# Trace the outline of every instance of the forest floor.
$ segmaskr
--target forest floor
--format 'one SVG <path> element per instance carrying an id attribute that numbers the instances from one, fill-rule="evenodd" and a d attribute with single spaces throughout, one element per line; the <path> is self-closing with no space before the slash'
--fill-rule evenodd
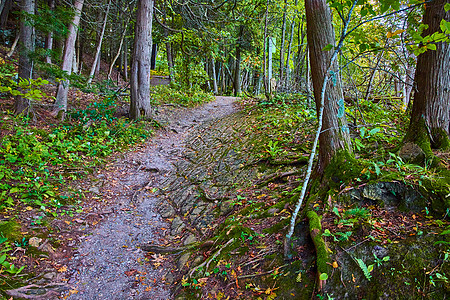
<path id="1" fill-rule="evenodd" d="M 217 97 L 216 101 L 191 109 L 180 109 L 170 108 L 160 109 L 157 119 L 164 127 L 145 144 L 131 152 L 119 155 L 95 174 L 91 190 L 96 195 L 91 203 L 87 203 L 90 212 L 77 218 L 79 223 L 87 222 L 88 215 L 93 214 L 101 217 L 97 224 L 85 230 L 85 234 L 78 237 L 78 241 L 73 246 L 77 248 L 66 262 L 60 262 L 61 265 L 67 265 L 68 284 L 71 288 L 66 293 L 67 299 L 170 299 L 170 283 L 166 282 L 171 262 L 159 255 L 149 255 L 139 249 L 140 245 L 151 243 L 163 245 L 167 243 L 167 233 L 169 226 L 158 212 L 161 200 L 152 192 L 162 188 L 162 181 L 175 176 L 173 163 L 181 159 L 186 143 L 185 139 L 195 127 L 206 121 L 222 117 L 236 111 L 235 98 L 229 97 Z"/>
<path id="2" fill-rule="evenodd" d="M 310 237 L 308 219 L 303 215 L 299 216 L 292 245 L 294 252 L 292 259 L 286 260 L 283 254 L 283 242 L 306 168 L 316 124 L 314 109 L 296 98 L 270 103 L 255 99 L 238 100 L 232 97 L 217 97 L 215 101 L 193 108 L 182 107 L 177 104 L 161 104 L 156 108 L 156 123 L 146 122 L 155 132 L 143 143 L 102 158 L 102 164 L 89 165 L 89 156 L 79 165 L 69 165 L 65 173 L 79 172 L 80 176 L 53 189 L 63 196 L 74 190 L 76 202 L 57 207 L 53 216 L 51 205 L 44 210 L 23 201 L 14 202 L 14 208 L 5 208 L 2 214 L 2 238 L 8 224 L 20 224 L 12 229 L 22 235 L 9 237 L 8 258 L 18 266 L 26 266 L 22 273 L 2 283 L 1 290 L 16 299 L 312 299 L 357 299 L 365 297 L 388 299 L 401 294 L 406 298 L 437 299 L 450 291 L 450 232 L 449 211 L 433 212 L 435 204 L 449 196 L 448 182 L 435 170 L 404 163 L 392 153 L 401 135 L 403 112 L 393 103 L 386 102 L 384 110 L 375 109 L 368 103 L 366 119 L 373 124 L 357 154 L 360 159 L 354 170 L 330 192 L 308 204 L 321 218 L 324 241 L 328 248 L 328 281 L 324 289 L 318 291 L 316 251 Z M 124 115 L 126 103 L 117 103 L 114 114 Z M 447 153 L 438 153 L 446 170 L 450 167 Z M 87 93 L 80 103 L 96 100 Z M 335 169 L 334 175 L 343 176 L 347 170 Z M 353 130 L 355 142 L 364 136 Z M 380 126 L 380 112 L 387 118 Z M 88 122 L 81 128 L 97 127 Z M 11 130 L 0 133 L 6 137 Z M 11 108 L 12 101 L 3 105 Z M 46 124 L 43 118 L 38 124 Z"/>

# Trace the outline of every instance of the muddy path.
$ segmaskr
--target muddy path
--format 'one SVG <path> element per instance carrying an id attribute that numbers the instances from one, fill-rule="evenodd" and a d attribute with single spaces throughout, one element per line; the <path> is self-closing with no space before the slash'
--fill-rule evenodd
<path id="1" fill-rule="evenodd" d="M 163 183 L 177 177 L 174 165 L 183 159 L 182 154 L 188 146 L 186 138 L 203 123 L 229 115 L 237 111 L 237 107 L 234 102 L 237 98 L 227 97 L 218 97 L 215 101 L 194 109 L 180 109 L 168 107 L 161 110 L 158 116 L 160 123 L 164 125 L 164 129 L 159 131 L 145 146 L 135 151 L 123 155 L 95 175 L 98 182 L 90 190 L 97 194 L 98 202 L 108 202 L 100 209 L 92 210 L 103 218 L 97 225 L 86 230 L 86 234 L 82 235 L 75 254 L 68 265 L 68 283 L 71 291 L 61 296 L 68 299 L 170 299 L 171 280 L 166 280 L 170 275 L 171 265 L 167 258 L 147 256 L 138 246 L 144 244 L 165 244 L 170 225 L 166 223 L 159 213 L 160 204 L 159 195 L 155 191 L 162 188 Z"/>

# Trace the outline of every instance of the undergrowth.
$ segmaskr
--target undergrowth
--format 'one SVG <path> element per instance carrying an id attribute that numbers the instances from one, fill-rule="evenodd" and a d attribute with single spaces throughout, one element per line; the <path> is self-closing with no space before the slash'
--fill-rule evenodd
<path id="1" fill-rule="evenodd" d="M 160 105 L 169 104 L 174 104 L 179 105 L 185 107 L 191 107 L 205 103 L 213 101 L 214 97 L 211 93 L 207 93 L 201 90 L 186 90 L 174 89 L 167 85 L 160 85 L 156 86 L 151 86 L 151 93 L 152 97 L 151 100 L 151 104 L 156 106 Z"/>

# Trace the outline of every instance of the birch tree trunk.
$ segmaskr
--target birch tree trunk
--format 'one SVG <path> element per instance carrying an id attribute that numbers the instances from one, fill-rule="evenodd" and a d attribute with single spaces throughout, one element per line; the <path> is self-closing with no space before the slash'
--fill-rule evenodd
<path id="1" fill-rule="evenodd" d="M 108 78 L 110 78 L 112 71 L 117 60 L 121 54 L 122 52 L 122 47 L 124 42 L 125 36 L 128 26 L 128 22 L 127 22 L 123 31 L 118 49 L 118 50 L 115 57 L 113 59 L 110 65 L 109 71 L 108 74 Z M 120 70 L 120 67 L 119 68 Z"/>
<path id="2" fill-rule="evenodd" d="M 33 62 L 31 54 L 34 52 L 34 46 L 35 36 L 34 27 L 29 25 L 26 19 L 27 15 L 23 15 L 21 19 L 20 26 L 20 37 L 21 43 L 20 48 L 19 65 L 18 74 L 19 78 L 27 80 L 32 78 Z M 24 113 L 27 114 L 31 111 L 31 105 L 30 100 L 25 98 L 21 96 L 17 96 L 15 100 L 14 106 L 14 110 L 16 114 Z M 35 9 L 35 0 L 21 0 L 21 8 L 22 12 L 30 15 L 34 15 Z"/>
<path id="3" fill-rule="evenodd" d="M 107 23 L 107 20 L 109 13 L 111 2 L 111 0 L 109 0 L 107 8 L 104 19 L 102 28 L 97 47 L 95 56 L 94 57 L 94 61 L 91 68 L 89 77 L 87 83 L 90 84 L 94 78 L 97 65 L 100 59 L 100 56 L 102 44 L 103 39 Z"/>
<path id="4" fill-rule="evenodd" d="M 351 152 L 351 145 L 349 131 L 345 114 L 344 99 L 337 61 L 336 59 L 330 67 L 331 77 L 325 88 L 323 120 L 323 128 L 319 138 L 319 155 L 318 172 L 322 173 L 337 152 L 342 150 Z M 307 24 L 307 36 L 312 77 L 316 107 L 318 113 L 321 108 L 321 97 L 322 89 L 325 77 L 330 65 L 332 55 L 332 51 L 323 51 L 322 49 L 329 44 L 335 45 L 335 36 L 331 16 L 331 12 L 326 0 L 306 0 L 305 5 Z"/>
<path id="5" fill-rule="evenodd" d="M 218 95 L 218 90 L 217 77 L 216 73 L 215 62 L 214 58 L 211 58 L 211 65 L 212 71 L 213 83 L 214 95 Z"/>
<path id="6" fill-rule="evenodd" d="M 137 16 L 135 28 L 135 38 L 133 50 L 133 54 L 131 72 L 131 78 L 130 87 L 131 91 L 130 118 L 134 120 L 151 117 L 152 111 L 150 101 L 150 70 L 151 60 L 152 38 L 152 27 L 153 5 L 153 0 L 139 0 L 138 3 Z"/>
<path id="7" fill-rule="evenodd" d="M 74 7 L 75 16 L 72 22 L 69 26 L 69 34 L 65 42 L 62 66 L 62 70 L 68 74 L 66 75 L 70 75 L 72 71 L 74 53 L 75 51 L 75 44 L 83 6 L 85 0 L 75 0 Z M 52 113 L 55 117 L 60 114 L 60 119 L 64 119 L 64 114 L 67 109 L 67 104 L 68 92 L 70 83 L 69 80 L 63 80 L 59 83 L 53 110 Z"/>
<path id="8" fill-rule="evenodd" d="M 45 59 L 46 63 L 51 64 L 52 61 L 51 56 L 51 51 L 53 47 L 53 32 L 51 31 L 50 30 L 47 34 L 45 41 L 45 48 L 48 52 Z M 55 0 L 49 0 L 48 3 L 49 8 L 52 10 L 54 10 L 55 6 Z"/>

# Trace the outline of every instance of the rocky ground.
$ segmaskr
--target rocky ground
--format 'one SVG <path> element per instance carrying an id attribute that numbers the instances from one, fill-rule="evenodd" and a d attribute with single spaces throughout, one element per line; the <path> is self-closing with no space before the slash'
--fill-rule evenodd
<path id="1" fill-rule="evenodd" d="M 159 214 L 162 198 L 157 191 L 164 188 L 169 181 L 175 181 L 185 158 L 183 151 L 191 145 L 192 141 L 188 139 L 198 128 L 236 111 L 235 98 L 227 97 L 218 97 L 216 101 L 195 109 L 185 110 L 167 108 L 160 111 L 158 117 L 164 128 L 157 133 L 146 146 L 134 152 L 127 153 L 97 174 L 100 188 L 93 188 L 93 192 L 98 193 L 99 198 L 108 199 L 107 213 L 97 226 L 81 237 L 77 250 L 68 266 L 70 290 L 63 297 L 69 299 L 170 299 L 170 285 L 173 280 L 170 272 L 171 266 L 167 258 L 157 254 L 150 255 L 140 250 L 139 246 L 145 244 L 164 245 L 170 235 L 179 237 L 185 236 L 184 244 L 194 240 L 194 236 L 186 234 L 181 223 L 177 225 L 178 219 L 174 220 L 171 227 Z M 184 193 L 186 188 L 180 188 L 179 192 Z M 165 212 L 162 217 L 170 216 Z"/>

